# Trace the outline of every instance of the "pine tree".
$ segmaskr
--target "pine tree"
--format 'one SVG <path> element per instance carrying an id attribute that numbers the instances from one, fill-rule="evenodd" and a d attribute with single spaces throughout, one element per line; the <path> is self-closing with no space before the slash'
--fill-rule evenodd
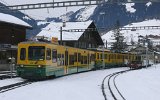
<path id="1" fill-rule="evenodd" d="M 145 41 L 148 45 L 148 48 L 151 49 L 153 48 L 153 42 L 149 39 L 148 38 L 147 34 L 145 39 L 147 40 Z"/>
<path id="2" fill-rule="evenodd" d="M 112 45 L 111 50 L 115 52 L 123 52 L 126 46 L 126 42 L 125 44 L 124 39 L 123 33 L 120 32 L 120 23 L 121 22 L 117 21 L 116 20 L 115 29 L 113 32 L 113 36 L 115 41 Z"/>
<path id="3" fill-rule="evenodd" d="M 131 45 L 135 45 L 135 43 L 133 38 L 134 38 L 132 33 L 131 35 Z"/>

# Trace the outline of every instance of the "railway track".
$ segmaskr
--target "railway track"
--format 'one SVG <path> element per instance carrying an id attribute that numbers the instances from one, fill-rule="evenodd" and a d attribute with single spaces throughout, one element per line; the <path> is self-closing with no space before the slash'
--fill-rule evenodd
<path id="1" fill-rule="evenodd" d="M 116 72 L 108 75 L 103 80 L 101 85 L 102 93 L 103 94 L 105 100 L 110 100 L 109 96 L 108 96 L 109 94 L 106 94 L 106 92 L 105 89 L 107 89 L 106 87 L 108 87 L 108 91 L 113 99 L 113 100 L 126 100 L 125 98 L 122 94 L 118 89 L 116 85 L 115 80 L 118 75 L 122 74 L 122 73 L 128 72 L 128 71 L 131 71 L 131 70 L 125 70 L 125 71 Z M 107 80 L 108 83 L 107 83 L 107 86 L 105 87 L 104 84 L 106 80 Z M 114 92 L 113 92 L 113 87 L 114 87 Z M 115 93 L 115 90 L 116 90 L 116 93 Z M 112 85 L 111 83 L 113 83 Z M 111 88 L 112 87 L 112 88 Z M 118 96 L 117 96 L 118 95 Z"/>
<path id="2" fill-rule="evenodd" d="M 9 78 L 13 78 L 17 77 L 16 72 L 11 72 L 13 73 L 9 72 L 0 72 L 0 80 L 6 79 Z"/>
<path id="3" fill-rule="evenodd" d="M 5 75 L 0 75 L 0 80 L 3 80 L 9 78 L 14 78 L 18 76 Z"/>
<path id="4" fill-rule="evenodd" d="M 17 88 L 28 85 L 34 82 L 28 81 L 22 81 L 24 82 L 14 83 L 16 84 L 11 84 L 6 86 L 0 87 L 0 93 L 3 93 Z"/>

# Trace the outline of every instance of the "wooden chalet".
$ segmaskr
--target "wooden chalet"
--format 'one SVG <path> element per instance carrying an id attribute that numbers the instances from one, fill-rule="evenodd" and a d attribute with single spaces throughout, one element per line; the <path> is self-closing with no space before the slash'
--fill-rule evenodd
<path id="1" fill-rule="evenodd" d="M 12 57 L 14 57 L 16 60 L 17 50 L 17 44 L 20 42 L 25 41 L 26 37 L 26 29 L 30 29 L 31 27 L 30 25 L 20 19 L 17 18 L 11 15 L 7 14 L 0 13 L 0 42 L 0 70 L 4 70 L 8 68 L 5 67 L 9 66 L 8 59 Z"/>
<path id="2" fill-rule="evenodd" d="M 62 25 L 62 23 L 52 23 L 48 25 L 45 29 L 40 32 L 37 36 L 42 36 L 50 38 L 53 37 L 57 37 L 59 42 L 60 45 L 60 38 L 61 40 L 60 31 L 62 31 L 62 45 L 64 45 L 74 47 L 86 49 L 89 48 L 95 48 L 99 47 L 99 46 L 104 44 L 101 38 L 101 37 L 96 29 L 96 27 L 93 21 L 88 21 L 86 22 L 66 22 L 65 28 L 64 26 L 63 28 Z M 62 28 L 61 30 L 61 26 Z"/>

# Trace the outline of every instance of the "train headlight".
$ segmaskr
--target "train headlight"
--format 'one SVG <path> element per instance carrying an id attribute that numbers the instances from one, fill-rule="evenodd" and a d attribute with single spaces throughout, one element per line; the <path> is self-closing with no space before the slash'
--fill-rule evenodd
<path id="1" fill-rule="evenodd" d="M 20 67 L 24 67 L 24 65 L 20 65 Z"/>
<path id="2" fill-rule="evenodd" d="M 39 69 L 41 66 L 42 65 L 38 65 Z"/>

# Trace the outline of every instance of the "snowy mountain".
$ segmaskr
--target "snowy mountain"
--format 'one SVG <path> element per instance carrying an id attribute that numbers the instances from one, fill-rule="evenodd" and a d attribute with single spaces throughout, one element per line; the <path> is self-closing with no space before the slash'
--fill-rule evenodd
<path id="1" fill-rule="evenodd" d="M 119 21 L 121 26 L 124 26 L 134 22 L 139 22 L 143 21 L 147 19 L 160 19 L 160 3 L 132 3 L 128 4 L 118 4 L 120 5 L 114 4 L 111 5 L 105 4 L 101 6 L 98 6 L 94 12 L 92 18 L 98 27 L 102 27 L 107 28 L 114 27 L 117 20 Z"/>
<path id="2" fill-rule="evenodd" d="M 160 3 L 153 3 L 149 2 L 147 3 L 138 3 L 120 4 L 111 4 L 113 5 L 106 4 L 95 6 L 87 6 L 80 9 L 73 13 L 73 12 L 65 14 L 63 14 L 63 17 L 62 16 L 58 17 L 54 18 L 56 17 L 49 18 L 49 21 L 54 21 L 58 22 L 63 20 L 62 18 L 64 18 L 65 20 L 65 16 L 66 14 L 66 21 L 82 21 L 93 20 L 98 28 L 109 28 L 114 27 L 115 24 L 118 19 L 122 27 L 123 26 L 133 22 L 139 22 L 143 21 L 147 19 L 160 19 Z M 102 32 L 101 29 L 100 32 Z"/>
<path id="3" fill-rule="evenodd" d="M 90 17 L 94 14 L 93 13 L 97 6 L 88 6 L 84 8 L 83 8 L 78 11 L 77 12 L 77 13 L 75 17 L 76 21 L 85 21 L 91 19 Z"/>
<path id="4" fill-rule="evenodd" d="M 77 21 L 84 21 L 93 20 L 98 28 L 100 29 L 103 28 L 107 29 L 106 32 L 108 32 L 108 29 L 112 29 L 114 26 L 117 20 L 119 20 L 121 26 L 124 26 L 134 22 L 141 22 L 148 19 L 160 19 L 160 3 L 153 3 L 149 2 L 147 3 L 139 3 L 119 4 L 109 4 L 103 4 L 95 6 L 77 7 L 72 7 L 48 9 L 35 10 L 25 11 L 20 12 L 16 13 L 10 12 L 10 14 L 17 16 L 17 17 L 26 21 L 31 25 L 36 27 L 33 27 L 33 30 L 29 31 L 27 31 L 27 36 L 28 38 L 33 37 L 40 32 L 42 28 L 44 28 L 51 22 L 61 22 L 65 20 L 66 21 L 76 22 Z M 26 0 L 28 1 L 20 0 L 14 0 L 14 2 L 11 0 L 7 0 L 4 2 L 8 2 L 4 4 L 10 5 L 19 4 L 34 3 L 43 2 L 40 0 Z M 37 17 L 44 19 L 45 17 L 45 20 L 35 20 L 32 18 L 30 18 L 30 16 L 38 18 Z M 68 1 L 66 0 L 54 0 L 55 2 L 60 1 Z M 47 0 L 44 2 L 53 2 L 53 0 Z M 22 13 L 25 13 L 29 15 L 26 18 L 25 15 L 25 14 Z M 104 32 L 104 30 L 99 30 L 100 32 Z M 0 11 L 6 13 L 8 12 Z M 137 0 L 132 0 L 135 1 Z M 28 20 L 31 19 L 33 20 Z"/>

